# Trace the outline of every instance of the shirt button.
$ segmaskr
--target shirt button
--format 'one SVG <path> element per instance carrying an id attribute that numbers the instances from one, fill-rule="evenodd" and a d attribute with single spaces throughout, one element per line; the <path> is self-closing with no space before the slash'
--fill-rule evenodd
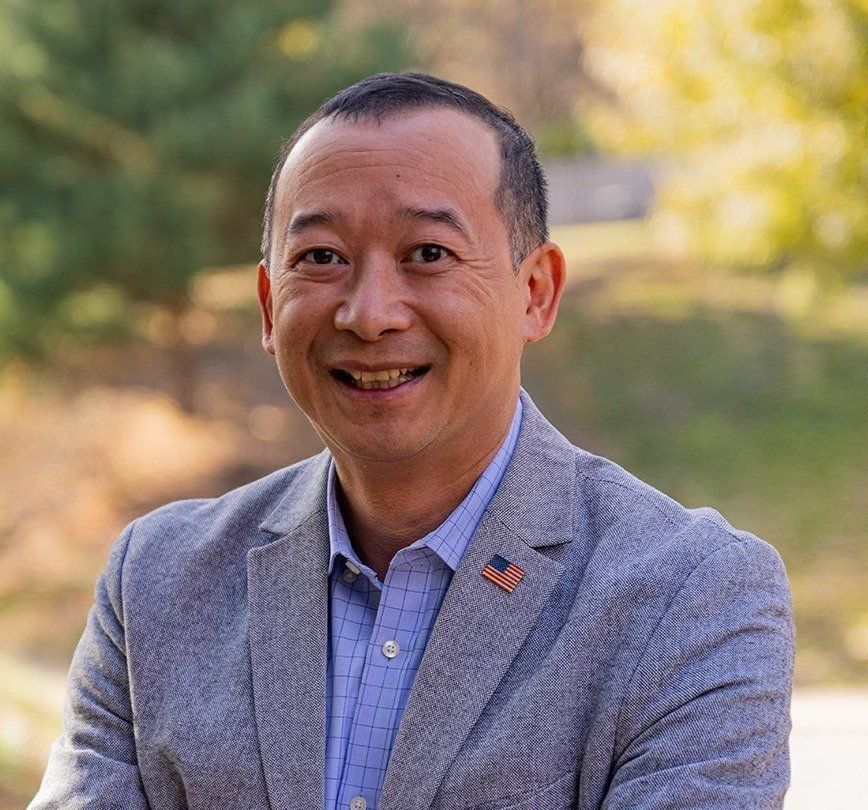
<path id="1" fill-rule="evenodd" d="M 360 573 L 360 569 L 356 566 L 347 558 L 345 561 L 345 566 L 341 576 L 342 580 L 347 583 L 351 583 L 355 581 Z"/>
<path id="2" fill-rule="evenodd" d="M 393 640 L 389 640 L 383 644 L 382 649 L 385 656 L 390 659 L 394 658 L 398 654 L 399 650 L 399 646 L 397 642 Z"/>
<path id="3" fill-rule="evenodd" d="M 350 810 L 365 810 L 367 804 L 365 799 L 361 796 L 354 796 L 350 801 L 349 806 Z"/>

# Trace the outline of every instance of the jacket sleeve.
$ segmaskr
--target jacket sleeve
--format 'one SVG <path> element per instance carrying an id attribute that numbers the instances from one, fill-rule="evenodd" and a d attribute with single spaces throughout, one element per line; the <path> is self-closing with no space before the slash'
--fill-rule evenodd
<path id="1" fill-rule="evenodd" d="M 52 810 L 62 808 L 99 808 L 103 810 L 147 810 L 148 806 L 137 764 L 127 666 L 121 585 L 123 562 L 135 523 L 131 523 L 115 542 L 104 570 L 97 582 L 94 603 L 89 613 L 85 629 L 74 655 L 68 679 L 68 689 L 62 713 L 62 733 L 52 745 L 47 766 L 40 789 L 30 805 L 30 810 Z"/>
<path id="2" fill-rule="evenodd" d="M 781 808 L 789 780 L 790 702 L 794 652 L 794 629 L 789 587 L 781 559 L 771 546 L 746 533 L 745 539 L 734 541 L 710 554 L 687 577 L 655 630 L 631 678 L 619 719 L 615 769 L 603 805 L 604 810 L 731 810 L 735 808 L 762 810 Z"/>

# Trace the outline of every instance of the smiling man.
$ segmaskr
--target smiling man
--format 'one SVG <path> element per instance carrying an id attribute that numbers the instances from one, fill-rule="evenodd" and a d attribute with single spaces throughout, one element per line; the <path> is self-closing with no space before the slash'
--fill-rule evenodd
<path id="1" fill-rule="evenodd" d="M 258 284 L 265 350 L 274 355 L 281 378 L 326 445 L 322 453 L 216 499 L 172 503 L 129 524 L 112 551 L 71 670 L 62 736 L 55 742 L 35 808 L 318 808 L 360 810 L 553 810 L 781 807 L 789 776 L 787 748 L 794 631 L 788 585 L 773 547 L 731 526 L 712 508 L 688 510 L 614 464 L 573 446 L 544 418 L 519 383 L 523 347 L 551 332 L 564 284 L 564 254 L 547 237 L 545 183 L 531 140 L 510 115 L 471 90 L 424 74 L 376 75 L 336 95 L 304 122 L 281 151 L 269 190 Z"/>

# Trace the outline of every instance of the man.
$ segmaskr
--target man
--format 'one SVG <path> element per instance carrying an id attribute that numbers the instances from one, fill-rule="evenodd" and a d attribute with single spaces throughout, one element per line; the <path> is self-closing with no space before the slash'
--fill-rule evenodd
<path id="1" fill-rule="evenodd" d="M 787 783 L 793 632 L 788 584 L 777 552 L 708 509 L 688 510 L 613 464 L 571 445 L 543 416 L 519 385 L 522 347 L 549 334 L 566 277 L 563 253 L 547 238 L 545 184 L 531 140 L 509 115 L 470 90 L 424 74 L 376 75 L 342 92 L 306 120 L 282 151 L 269 190 L 258 284 L 265 350 L 274 355 L 283 382 L 327 445 L 322 453 L 218 498 L 174 503 L 132 522 L 114 545 L 72 667 L 62 735 L 55 743 L 35 808 L 349 808 L 353 810 L 564 810 L 568 808 L 780 808 Z"/>

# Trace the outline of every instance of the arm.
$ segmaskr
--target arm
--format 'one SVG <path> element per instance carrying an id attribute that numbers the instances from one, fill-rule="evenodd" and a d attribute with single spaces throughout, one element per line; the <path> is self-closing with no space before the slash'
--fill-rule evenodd
<path id="1" fill-rule="evenodd" d="M 620 716 L 615 768 L 603 810 L 734 810 L 781 808 L 789 780 L 790 699 L 794 650 L 794 632 L 789 588 L 782 562 L 772 547 L 751 537 L 728 544 L 707 557 L 688 576 L 654 632 L 631 679 Z"/>
<path id="2" fill-rule="evenodd" d="M 69 675 L 68 692 L 62 713 L 63 731 L 52 747 L 40 790 L 30 805 L 30 810 L 44 810 L 73 807 L 80 808 L 98 807 L 102 810 L 147 810 L 148 806 L 137 766 L 127 668 L 121 587 L 122 566 L 134 524 L 130 524 L 114 544 L 105 569 L 97 582 L 94 603 L 89 613 L 85 630 L 76 650 Z"/>

